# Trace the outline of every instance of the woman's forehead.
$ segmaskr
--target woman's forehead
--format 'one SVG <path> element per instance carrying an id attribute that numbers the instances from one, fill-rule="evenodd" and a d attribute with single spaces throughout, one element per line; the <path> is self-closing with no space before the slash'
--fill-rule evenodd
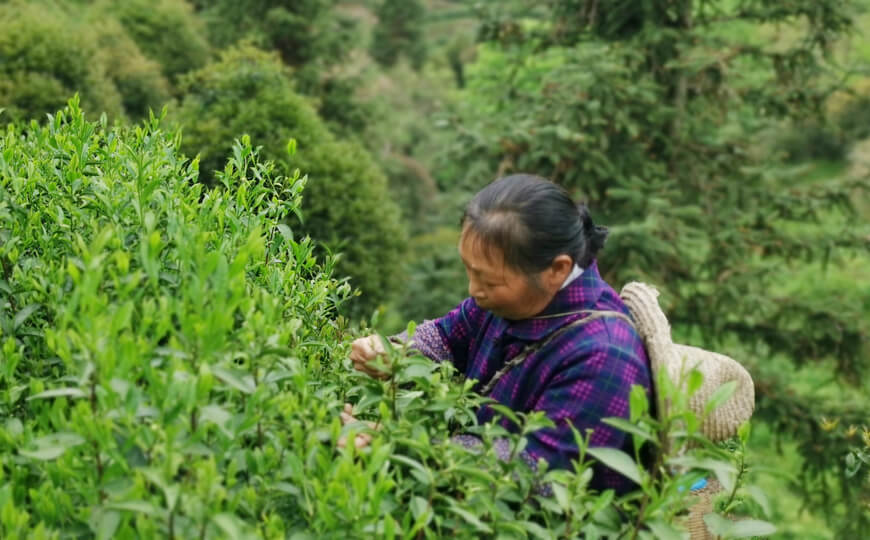
<path id="1" fill-rule="evenodd" d="M 481 236 L 466 226 L 463 230 L 460 238 L 458 247 L 460 256 L 465 264 L 473 270 L 481 272 L 503 272 L 505 267 L 504 256 L 502 250 L 497 247 L 487 243 Z"/>

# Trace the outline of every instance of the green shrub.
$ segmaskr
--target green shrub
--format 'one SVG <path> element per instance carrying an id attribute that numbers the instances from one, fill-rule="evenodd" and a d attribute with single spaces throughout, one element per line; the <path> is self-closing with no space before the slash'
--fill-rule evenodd
<path id="1" fill-rule="evenodd" d="M 286 70 L 276 56 L 247 47 L 226 51 L 220 59 L 193 74 L 185 80 L 183 101 L 175 117 L 184 129 L 182 148 L 190 155 L 200 154 L 202 170 L 207 174 L 222 167 L 222 156 L 227 155 L 234 138 L 246 133 L 263 145 L 263 155 L 276 162 L 278 169 L 287 175 L 296 167 L 308 174 L 309 183 L 303 207 L 304 223 L 302 230 L 328 246 L 343 253 L 338 265 L 338 273 L 351 276 L 352 284 L 363 291 L 363 295 L 354 305 L 353 313 L 367 314 L 384 299 L 387 291 L 394 290 L 399 274 L 405 235 L 397 208 L 388 191 L 385 178 L 364 149 L 357 143 L 335 139 L 307 99 L 294 92 Z M 286 149 L 291 137 L 298 142 L 298 153 L 291 158 Z"/>
<path id="2" fill-rule="evenodd" d="M 345 326 L 334 311 L 350 290 L 329 277 L 331 261 L 318 265 L 309 240 L 295 241 L 282 221 L 299 206 L 304 179 L 277 175 L 272 163 L 261 163 L 247 136 L 234 146 L 219 179 L 227 188 L 208 189 L 197 181 L 197 166 L 177 153 L 178 138 L 161 131 L 158 119 L 143 126 L 115 128 L 85 121 L 74 101 L 47 126 L 8 127 L 0 139 L 0 369 L 0 534 L 4 538 L 267 538 L 458 537 L 549 538 L 623 535 L 641 530 L 676 536 L 675 522 L 688 501 L 685 488 L 702 475 L 714 473 L 726 487 L 725 512 L 744 504 L 742 444 L 716 447 L 698 437 L 699 419 L 686 413 L 687 393 L 660 386 L 672 400 L 674 416 L 657 421 L 649 417 L 644 393 L 639 387 L 630 400 L 637 453 L 642 441 L 696 442 L 685 455 L 665 454 L 654 471 L 641 471 L 627 454 L 594 448 L 587 452 L 638 480 L 644 489 L 622 497 L 588 492 L 589 463 L 577 463 L 577 471 L 532 471 L 520 460 L 500 462 L 491 447 L 496 437 L 505 439 L 514 455 L 522 449 L 522 435 L 548 424 L 539 414 L 516 418 L 521 432 L 512 435 L 495 425 L 474 426 L 474 410 L 482 400 L 468 391 L 472 383 L 455 380 L 449 364 L 439 364 L 392 349 L 389 380 L 375 380 L 348 368 Z M 335 449 L 341 434 L 353 438 L 358 426 L 341 427 L 337 414 L 348 399 L 361 417 L 379 421 L 382 429 L 367 450 Z M 477 452 L 450 442 L 455 430 L 477 432 L 486 443 Z M 740 531 L 765 535 L 773 530 L 765 523 L 745 522 Z M 536 491 L 541 481 L 551 484 L 553 498 Z M 684 476 L 665 473 L 672 465 L 691 469 Z"/>
<path id="3" fill-rule="evenodd" d="M 120 94 L 124 110 L 131 118 L 146 118 L 150 110 L 159 111 L 171 97 L 170 85 L 164 76 L 160 64 L 144 56 L 138 46 L 116 20 L 106 17 L 101 17 L 90 22 L 95 29 L 98 48 L 97 56 L 105 67 L 107 76 L 111 79 Z"/>
<path id="4" fill-rule="evenodd" d="M 374 27 L 370 52 L 371 56 L 380 64 L 385 67 L 393 67 L 401 55 L 405 55 L 415 69 L 420 70 L 425 60 L 427 51 L 423 27 L 426 12 L 426 8 L 420 0 L 382 0 L 374 12 L 378 18 L 378 24 Z"/>
<path id="5" fill-rule="evenodd" d="M 335 133 L 341 136 L 361 133 L 372 114 L 371 108 L 357 98 L 356 93 L 363 77 L 348 72 L 358 71 L 351 53 L 361 40 L 357 20 L 337 8 L 340 2 L 335 0 L 215 0 L 202 6 L 201 17 L 206 21 L 209 38 L 220 49 L 246 42 L 262 49 L 276 51 L 284 64 L 292 68 L 292 77 L 296 90 L 302 94 L 314 97 L 317 111 Z"/>
<path id="6" fill-rule="evenodd" d="M 332 347 L 342 326 L 333 317 L 348 288 L 328 278 L 329 268 L 316 264 L 309 240 L 296 242 L 281 233 L 280 219 L 298 207 L 303 180 L 273 176 L 271 166 L 258 163 L 249 144 L 238 146 L 225 181 L 237 188 L 232 198 L 195 182 L 198 171 L 176 152 L 177 139 L 159 130 L 156 122 L 144 127 L 113 129 L 84 121 L 75 104 L 48 126 L 21 133 L 12 125 L 0 139 L 0 290 L 4 292 L 0 306 L 0 415 L 5 419 L 0 429 L 0 535 L 4 538 L 46 538 L 45 530 L 89 537 L 245 537 L 258 522 L 267 537 L 284 528 L 275 512 L 286 500 L 271 479 L 290 478 L 278 471 L 289 465 L 283 450 L 288 444 L 325 452 L 313 422 L 323 419 L 335 397 L 305 395 L 305 381 L 334 363 Z M 262 489 L 274 496 L 255 496 Z"/>
<path id="7" fill-rule="evenodd" d="M 122 2 L 105 2 L 97 9 L 118 19 L 145 55 L 160 64 L 166 77 L 174 83 L 180 75 L 200 67 L 208 61 L 210 51 L 206 34 L 207 29 L 200 19 L 193 13 L 191 5 L 184 0 L 126 0 Z"/>
<path id="8" fill-rule="evenodd" d="M 836 120 L 839 128 L 842 130 L 844 139 L 850 144 L 866 139 L 870 136 L 870 88 L 864 88 L 865 93 L 855 97 L 844 104 L 842 108 L 837 114 Z"/>
<path id="9" fill-rule="evenodd" d="M 847 155 L 849 144 L 838 131 L 836 125 L 826 125 L 820 121 L 813 121 L 798 125 L 787 125 L 776 137 L 776 147 L 785 154 L 785 159 L 792 163 L 797 163 L 815 160 L 823 160 L 836 161 L 843 160 Z"/>
<path id="10" fill-rule="evenodd" d="M 345 59 L 358 38 L 353 20 L 334 9 L 338 0 L 296 0 L 289 2 L 282 0 L 214 0 L 203 7 L 202 15 L 208 22 L 208 32 L 213 43 L 219 47 L 232 46 L 246 39 L 263 48 L 278 51 L 284 63 L 295 68 L 308 65 L 327 66 L 333 65 Z"/>
<path id="11" fill-rule="evenodd" d="M 104 112 L 112 116 L 122 113 L 121 98 L 113 83 L 106 74 L 104 65 L 96 58 L 98 50 L 97 44 L 91 33 L 82 31 L 80 26 L 61 10 L 46 4 L 13 1 L 0 4 L 0 108 L 6 108 L 2 121 L 33 119 L 41 120 L 63 106 L 72 94 L 78 92 L 88 111 L 98 114 Z"/>

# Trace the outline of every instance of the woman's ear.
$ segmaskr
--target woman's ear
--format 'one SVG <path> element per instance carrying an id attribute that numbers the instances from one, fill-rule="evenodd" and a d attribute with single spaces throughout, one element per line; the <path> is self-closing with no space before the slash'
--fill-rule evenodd
<path id="1" fill-rule="evenodd" d="M 556 290 L 561 286 L 573 270 L 574 262 L 572 258 L 565 253 L 554 258 L 547 272 L 548 276 L 548 285 Z"/>

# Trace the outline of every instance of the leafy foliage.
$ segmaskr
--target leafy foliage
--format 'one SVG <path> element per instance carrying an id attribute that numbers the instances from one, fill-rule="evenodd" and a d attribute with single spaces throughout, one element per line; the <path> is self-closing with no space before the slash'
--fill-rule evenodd
<path id="1" fill-rule="evenodd" d="M 221 156 L 226 155 L 236 137 L 246 134 L 263 143 L 263 155 L 275 161 L 279 171 L 290 175 L 295 168 L 305 171 L 310 180 L 303 209 L 304 221 L 302 229 L 333 250 L 340 250 L 343 254 L 338 266 L 338 273 L 351 276 L 351 283 L 363 291 L 363 295 L 356 304 L 354 312 L 367 314 L 384 299 L 399 278 L 400 262 L 405 240 L 398 209 L 388 193 L 385 179 L 365 150 L 358 143 L 335 139 L 307 99 L 294 92 L 285 68 L 274 56 L 249 47 L 241 47 L 224 52 L 220 60 L 191 75 L 185 82 L 185 98 L 175 117 L 184 128 L 183 148 L 191 155 L 200 154 L 203 170 L 209 174 L 220 167 Z M 292 158 L 287 152 L 287 145 L 291 138 L 298 142 L 298 151 Z"/>
<path id="2" fill-rule="evenodd" d="M 206 20 L 210 38 L 215 45 L 223 48 L 245 42 L 266 50 L 276 51 L 284 64 L 292 68 L 292 75 L 297 89 L 302 93 L 317 98 L 317 110 L 337 133 L 347 134 L 360 132 L 367 116 L 366 107 L 353 95 L 359 80 L 354 75 L 342 73 L 341 69 L 360 39 L 355 19 L 337 10 L 338 0 L 298 0 L 291 2 L 280 0 L 219 0 L 203 6 L 201 16 Z"/>
<path id="3" fill-rule="evenodd" d="M 425 8 L 420 0 L 383 0 L 375 11 L 378 18 L 378 23 L 374 29 L 370 51 L 373 58 L 380 64 L 386 67 L 392 67 L 401 55 L 405 55 L 416 70 L 421 68 L 426 56 L 426 45 L 422 28 L 423 21 L 425 14 Z"/>
<path id="4" fill-rule="evenodd" d="M 831 91 L 827 54 L 835 39 L 849 31 L 853 7 L 849 2 L 808 0 L 785 3 L 754 0 L 731 3 L 671 1 L 605 3 L 581 0 L 555 0 L 551 2 L 487 2 L 475 4 L 482 16 L 480 60 L 468 69 L 467 105 L 451 125 L 459 134 L 449 161 L 464 165 L 467 174 L 460 184 L 475 189 L 503 172 L 531 171 L 552 177 L 589 203 L 597 220 L 611 226 L 613 235 L 601 262 L 613 284 L 638 279 L 660 285 L 666 293 L 667 312 L 678 331 L 701 333 L 711 348 L 741 341 L 747 353 L 764 359 L 781 353 L 799 364 L 832 358 L 843 375 L 860 382 L 867 371 L 867 321 L 859 298 L 823 294 L 818 287 L 826 263 L 866 252 L 868 229 L 855 223 L 854 194 L 870 187 L 867 178 L 830 179 L 823 183 L 799 183 L 801 170 L 784 165 L 776 154 L 761 152 L 760 135 L 786 119 L 798 122 L 817 115 Z M 802 399 L 783 395 L 781 381 L 768 379 L 760 361 L 752 365 L 760 392 L 760 413 L 766 418 L 798 418 L 788 411 L 806 406 Z M 843 452 L 805 452 L 808 473 L 842 469 Z M 798 291 L 782 282 L 809 263 L 817 273 L 816 292 Z M 785 42 L 758 38 L 763 26 L 796 20 L 797 36 Z M 870 526 L 862 506 L 854 504 L 839 522 L 843 535 Z M 815 414 L 836 414 L 839 404 L 814 404 Z M 853 489 L 841 478 L 839 500 L 849 500 Z M 804 439 L 807 429 L 790 422 L 791 433 Z"/>
<path id="5" fill-rule="evenodd" d="M 161 130 L 158 118 L 136 128 L 109 128 L 105 122 L 86 122 L 75 100 L 46 126 L 8 127 L 0 143 L 0 289 L 5 293 L 0 308 L 0 411 L 5 419 L 0 428 L 0 531 L 4 538 L 50 538 L 60 534 L 105 538 L 129 536 L 267 538 L 377 535 L 387 537 L 491 535 L 518 538 L 618 534 L 640 529 L 678 534 L 672 521 L 690 500 L 685 488 L 707 470 L 735 493 L 740 472 L 729 461 L 730 452 L 698 437 L 699 419 L 685 412 L 689 394 L 674 394 L 674 417 L 652 420 L 641 388 L 632 396 L 632 422 L 624 425 L 641 442 L 660 445 L 661 438 L 700 445 L 682 455 L 661 453 L 659 465 L 649 473 L 638 468 L 631 456 L 607 449 L 589 449 L 589 454 L 639 481 L 643 490 L 621 498 L 585 491 L 591 474 L 587 463 L 578 464 L 578 472 L 530 470 L 521 460 L 499 462 L 492 449 L 494 439 L 508 440 L 514 453 L 522 450 L 522 435 L 547 424 L 543 416 L 516 417 L 519 433 L 509 433 L 496 425 L 474 426 L 474 410 L 482 400 L 470 392 L 471 381 L 457 381 L 449 364 L 436 364 L 402 349 L 389 351 L 387 381 L 372 379 L 345 366 L 344 322 L 334 314 L 350 289 L 329 277 L 332 262 L 317 263 L 310 240 L 295 241 L 281 222 L 299 207 L 304 178 L 279 176 L 271 163 L 261 163 L 247 136 L 235 145 L 214 189 L 196 181 L 198 163 L 185 160 L 177 151 L 178 138 Z M 335 449 L 339 436 L 356 434 L 358 426 L 340 427 L 337 413 L 347 399 L 354 401 L 359 415 L 377 420 L 382 429 L 368 450 Z M 451 442 L 456 429 L 478 433 L 486 443 L 474 452 Z M 671 466 L 690 467 L 688 474 L 670 475 Z M 553 497 L 540 494 L 541 481 L 551 486 Z"/>
<path id="6" fill-rule="evenodd" d="M 397 302 L 397 308 L 402 315 L 412 320 L 422 321 L 447 312 L 456 307 L 456 298 L 467 294 L 468 286 L 465 270 L 457 254 L 458 233 L 453 229 L 442 227 L 428 233 L 416 235 L 410 242 L 409 266 L 408 273 L 409 277 L 405 284 L 405 293 Z"/>
<path id="7" fill-rule="evenodd" d="M 122 2 L 103 2 L 97 9 L 106 15 L 117 18 L 145 55 L 159 64 L 168 80 L 175 82 L 179 76 L 202 66 L 208 60 L 210 51 L 205 26 L 201 20 L 194 16 L 190 4 L 185 0 L 131 0 Z"/>
<path id="8" fill-rule="evenodd" d="M 313 64 L 328 66 L 339 62 L 346 57 L 355 38 L 353 21 L 333 10 L 336 0 L 308 0 L 289 2 L 278 0 L 245 0 L 241 1 L 219 0 L 204 7 L 201 15 L 211 22 L 208 29 L 213 40 L 218 46 L 228 47 L 246 38 L 263 48 L 278 51 L 282 59 L 287 65 L 297 68 Z"/>
<path id="9" fill-rule="evenodd" d="M 89 23 L 95 28 L 98 48 L 96 56 L 105 67 L 107 77 L 113 82 L 119 93 L 125 113 L 135 119 L 147 118 L 149 111 L 159 111 L 169 99 L 171 95 L 171 86 L 163 73 L 163 69 L 159 63 L 146 57 L 121 25 L 114 19 L 107 17 L 98 17 Z"/>
<path id="10" fill-rule="evenodd" d="M 93 36 L 85 32 L 62 10 L 47 4 L 14 0 L 0 4 L 0 106 L 5 109 L 5 121 L 43 119 L 63 106 L 72 94 L 79 92 L 88 110 L 116 116 L 121 113 L 121 97 L 105 72 L 103 64 L 91 60 L 97 53 L 97 44 Z"/>

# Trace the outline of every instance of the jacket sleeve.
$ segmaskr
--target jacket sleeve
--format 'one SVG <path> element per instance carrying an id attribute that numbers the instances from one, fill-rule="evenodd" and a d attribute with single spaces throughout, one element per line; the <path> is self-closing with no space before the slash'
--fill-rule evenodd
<path id="1" fill-rule="evenodd" d="M 455 308 L 445 315 L 437 319 L 425 321 L 417 326 L 412 342 L 412 346 L 425 356 L 435 361 L 451 361 L 460 372 L 465 373 L 467 365 L 471 341 L 481 326 L 486 312 L 477 306 L 472 298 L 467 298 Z M 391 338 L 403 342 L 407 340 L 407 334 L 404 332 Z"/>

